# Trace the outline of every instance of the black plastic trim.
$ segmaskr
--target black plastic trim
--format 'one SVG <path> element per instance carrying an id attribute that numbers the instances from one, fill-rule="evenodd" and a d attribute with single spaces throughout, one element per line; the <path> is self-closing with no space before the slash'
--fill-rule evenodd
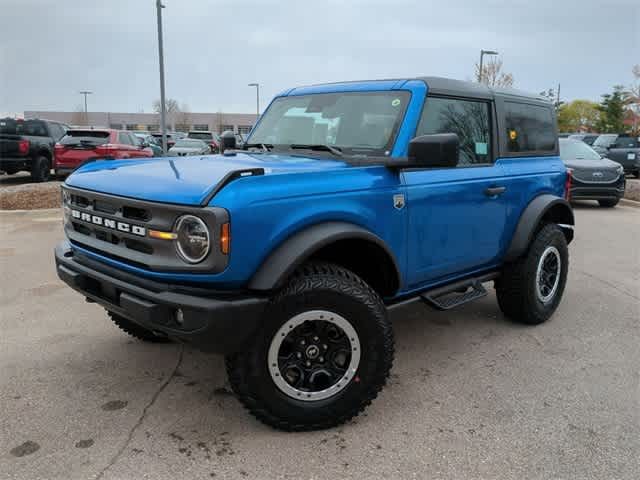
<path id="1" fill-rule="evenodd" d="M 352 239 L 360 239 L 373 243 L 382 248 L 391 260 L 398 280 L 397 285 L 401 285 L 401 273 L 396 259 L 392 252 L 383 240 L 369 231 L 356 225 L 344 222 L 327 222 L 312 226 L 293 235 L 286 240 L 267 257 L 249 282 L 248 289 L 258 291 L 269 291 L 282 287 L 288 276 L 315 252 L 326 246 L 339 240 Z"/>
<path id="2" fill-rule="evenodd" d="M 550 194 L 542 194 L 533 199 L 525 209 L 520 218 L 508 250 L 505 256 L 505 261 L 512 261 L 521 256 L 526 250 L 531 241 L 542 218 L 549 209 L 558 205 L 562 208 L 566 209 L 567 219 L 561 224 L 574 226 L 574 218 L 573 211 L 570 204 L 564 199 Z M 568 237 L 569 242 L 573 236 L 573 230 Z"/>
<path id="3" fill-rule="evenodd" d="M 138 277 L 133 280 L 125 273 L 114 274 L 108 267 L 93 268 L 78 258 L 68 242 L 64 241 L 55 247 L 56 270 L 59 278 L 92 302 L 98 303 L 107 310 L 124 317 L 150 330 L 162 333 L 170 338 L 188 343 L 203 351 L 228 354 L 240 351 L 259 326 L 267 298 L 254 295 L 246 295 L 240 292 L 229 292 L 223 293 L 212 290 L 185 287 L 173 288 L 169 285 Z M 177 324 L 175 313 L 178 308 L 183 311 L 183 324 Z"/>

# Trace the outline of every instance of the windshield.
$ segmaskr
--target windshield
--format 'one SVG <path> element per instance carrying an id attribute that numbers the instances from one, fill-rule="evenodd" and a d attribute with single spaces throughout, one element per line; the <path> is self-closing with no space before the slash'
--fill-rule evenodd
<path id="1" fill-rule="evenodd" d="M 188 134 L 189 139 L 190 138 L 204 140 L 205 140 L 209 141 L 213 139 L 213 136 L 211 132 L 192 132 Z"/>
<path id="2" fill-rule="evenodd" d="M 262 144 L 285 148 L 295 145 L 301 146 L 326 145 L 337 148 L 348 154 L 372 154 L 389 155 L 409 99 L 409 92 L 388 92 L 342 93 L 319 94 L 285 97 L 275 99 L 247 140 L 247 144 Z"/>
<path id="3" fill-rule="evenodd" d="M 560 156 L 563 161 L 588 160 L 601 160 L 601 156 L 585 143 L 581 141 L 574 140 L 560 139 L 559 143 L 560 147 Z"/>
<path id="4" fill-rule="evenodd" d="M 201 140 L 196 140 L 180 139 L 182 140 L 177 140 L 174 146 L 174 147 L 179 148 L 201 148 L 205 145 L 204 144 Z"/>
<path id="5" fill-rule="evenodd" d="M 593 146 L 606 147 L 610 145 L 616 140 L 617 136 L 616 134 L 603 134 L 605 135 L 601 135 L 594 141 Z"/>

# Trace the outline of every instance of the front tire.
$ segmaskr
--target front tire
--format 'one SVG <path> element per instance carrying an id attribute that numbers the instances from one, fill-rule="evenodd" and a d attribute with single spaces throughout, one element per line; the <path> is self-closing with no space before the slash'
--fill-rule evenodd
<path id="1" fill-rule="evenodd" d="M 393 334 L 383 301 L 363 280 L 347 269 L 328 263 L 310 263 L 298 270 L 285 287 L 270 303 L 264 314 L 264 323 L 243 352 L 227 356 L 226 363 L 230 383 L 236 395 L 246 408 L 261 421 L 275 428 L 288 431 L 299 431 L 325 429 L 344 423 L 364 410 L 377 395 L 384 385 L 392 366 L 394 350 Z"/>
<path id="2" fill-rule="evenodd" d="M 616 206 L 619 202 L 619 200 L 617 199 L 604 199 L 602 200 L 598 200 L 600 206 L 606 208 L 612 208 Z"/>
<path id="3" fill-rule="evenodd" d="M 569 263 L 569 258 L 566 238 L 558 226 L 554 224 L 547 224 L 538 231 L 530 245 L 526 254 L 516 261 L 505 266 L 501 275 L 496 282 L 496 292 L 499 305 L 503 313 L 512 320 L 521 323 L 533 325 L 542 323 L 549 319 L 556 309 L 562 297 L 566 282 Z"/>

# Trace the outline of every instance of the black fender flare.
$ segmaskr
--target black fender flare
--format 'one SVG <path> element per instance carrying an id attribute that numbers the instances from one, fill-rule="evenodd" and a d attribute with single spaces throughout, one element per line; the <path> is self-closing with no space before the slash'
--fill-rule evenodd
<path id="1" fill-rule="evenodd" d="M 326 246 L 338 241 L 348 239 L 361 239 L 375 244 L 384 250 L 392 261 L 399 283 L 401 278 L 400 270 L 395 256 L 383 240 L 371 232 L 357 225 L 345 222 L 332 221 L 313 225 L 298 232 L 289 237 L 271 252 L 262 263 L 249 282 L 248 286 L 249 290 L 267 291 L 277 289 L 283 286 L 288 277 L 314 253 Z"/>
<path id="2" fill-rule="evenodd" d="M 525 252 L 533 237 L 539 224 L 547 214 L 553 213 L 553 219 L 562 229 L 569 244 L 573 238 L 574 217 L 571 205 L 564 198 L 549 194 L 543 194 L 534 198 L 525 209 L 521 216 L 513 236 L 509 247 L 505 256 L 505 261 L 512 261 L 518 258 Z"/>

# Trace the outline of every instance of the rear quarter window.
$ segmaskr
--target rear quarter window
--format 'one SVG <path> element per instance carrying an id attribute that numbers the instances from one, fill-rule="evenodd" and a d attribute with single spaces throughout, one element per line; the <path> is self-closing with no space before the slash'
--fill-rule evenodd
<path id="1" fill-rule="evenodd" d="M 511 153 L 551 153 L 555 151 L 556 145 L 554 122 L 551 109 L 543 106 L 523 103 L 506 101 L 504 105 L 506 127 L 507 151 Z"/>

